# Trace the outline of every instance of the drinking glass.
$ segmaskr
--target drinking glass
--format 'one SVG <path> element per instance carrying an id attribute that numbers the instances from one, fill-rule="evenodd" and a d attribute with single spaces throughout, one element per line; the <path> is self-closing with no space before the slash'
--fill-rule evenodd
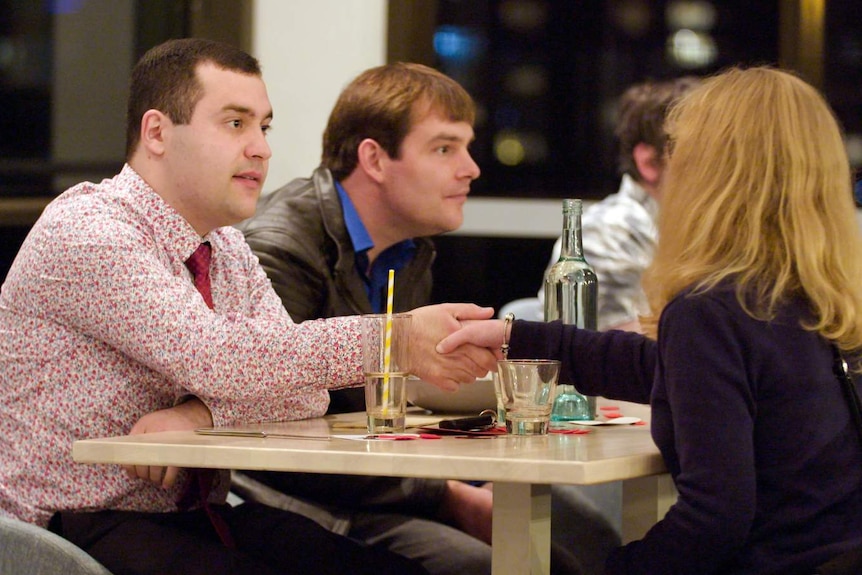
<path id="1" fill-rule="evenodd" d="M 555 360 L 533 359 L 520 359 L 518 360 L 499 360 L 497 364 L 501 394 L 506 416 L 506 428 L 508 433 L 516 435 L 544 435 L 548 432 L 552 403 L 560 369 L 560 362 Z"/>
<path id="2" fill-rule="evenodd" d="M 411 315 L 404 312 L 390 315 L 384 314 L 368 314 L 361 316 L 363 370 L 365 377 L 365 397 L 368 433 L 404 432 L 405 428 L 406 396 L 406 381 L 408 374 L 405 368 L 406 362 L 406 352 Z M 387 331 L 389 335 L 387 346 Z"/>

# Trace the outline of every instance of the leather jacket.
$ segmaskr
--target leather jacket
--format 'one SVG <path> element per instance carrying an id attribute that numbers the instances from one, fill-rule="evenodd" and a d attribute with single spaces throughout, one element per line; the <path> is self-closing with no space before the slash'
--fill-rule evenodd
<path id="1" fill-rule="evenodd" d="M 296 179 L 261 198 L 254 217 L 238 225 L 293 320 L 298 323 L 306 320 L 369 313 L 373 311 L 362 279 L 356 269 L 355 252 L 344 220 L 341 202 L 330 170 L 318 167 L 309 178 Z M 390 506 L 402 513 L 435 514 L 445 491 L 445 481 L 434 479 L 414 479 L 248 471 L 243 473 L 234 472 L 234 486 L 246 497 L 300 513 L 336 532 L 347 533 L 349 521 L 348 507 L 384 510 Z M 436 253 L 431 240 L 417 237 L 415 257 L 399 271 L 393 305 L 394 311 L 406 311 L 429 303 L 432 283 L 431 268 Z M 329 413 L 365 410 L 364 389 L 360 387 L 330 391 Z"/>
<path id="2" fill-rule="evenodd" d="M 331 173 L 326 168 L 317 168 L 310 178 L 296 179 L 261 198 L 255 216 L 239 225 L 285 307 L 296 323 L 311 319 L 373 313 L 363 280 L 356 269 L 355 252 L 344 221 L 342 207 Z M 430 303 L 432 282 L 431 267 L 437 252 L 429 238 L 415 238 L 416 255 L 398 274 L 398 288 L 395 292 L 393 306 L 395 311 L 407 311 Z"/>
<path id="3" fill-rule="evenodd" d="M 356 268 L 355 252 L 344 220 L 342 206 L 331 172 L 324 168 L 317 168 L 310 178 L 296 179 L 261 198 L 254 216 L 239 226 L 293 321 L 373 313 L 364 282 Z M 412 260 L 399 270 L 393 304 L 394 312 L 407 311 L 430 303 L 432 283 L 431 267 L 437 252 L 429 238 L 415 238 L 416 251 Z M 365 410 L 363 388 L 330 391 L 329 414 Z"/>

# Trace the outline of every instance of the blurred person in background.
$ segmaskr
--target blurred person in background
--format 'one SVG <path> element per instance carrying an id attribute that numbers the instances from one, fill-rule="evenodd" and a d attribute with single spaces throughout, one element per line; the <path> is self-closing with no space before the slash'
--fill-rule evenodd
<path id="1" fill-rule="evenodd" d="M 652 260 L 657 239 L 656 220 L 661 199 L 660 186 L 665 166 L 664 152 L 666 140 L 664 121 L 670 105 L 700 82 L 694 76 L 664 81 L 649 81 L 631 86 L 619 98 L 615 135 L 618 141 L 618 161 L 622 176 L 618 191 L 587 207 L 582 216 L 583 249 L 585 258 L 597 274 L 599 286 L 598 301 L 598 329 L 640 330 L 638 316 L 649 311 L 641 285 L 642 274 Z M 558 239 L 554 247 L 549 267 L 559 259 L 562 239 Z M 540 288 L 539 299 L 544 302 L 544 291 Z"/>

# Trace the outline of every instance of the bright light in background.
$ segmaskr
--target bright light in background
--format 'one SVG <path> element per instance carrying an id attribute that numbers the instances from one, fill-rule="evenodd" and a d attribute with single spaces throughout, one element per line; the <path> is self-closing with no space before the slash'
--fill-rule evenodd
<path id="1" fill-rule="evenodd" d="M 705 67 L 713 63 L 717 57 L 717 48 L 713 39 L 708 33 L 698 32 L 688 29 L 683 29 L 675 32 L 668 38 L 667 47 L 668 56 L 679 66 L 686 69 L 693 69 Z"/>
<path id="2" fill-rule="evenodd" d="M 548 146 L 544 135 L 536 132 L 523 132 L 511 130 L 502 130 L 494 136 L 494 154 L 498 162 L 507 166 L 516 166 L 523 163 L 528 164 L 540 163 L 548 158 Z"/>
<path id="3" fill-rule="evenodd" d="M 521 164 L 525 157 L 525 152 L 523 144 L 515 133 L 511 132 L 499 132 L 495 138 L 494 143 L 494 153 L 498 161 L 502 164 L 508 166 L 515 166 Z"/>
<path id="4" fill-rule="evenodd" d="M 686 29 L 705 31 L 712 29 L 715 24 L 717 16 L 716 9 L 710 2 L 698 0 L 691 1 L 681 1 L 671 2 L 666 9 L 665 16 L 666 23 L 669 29 L 673 30 Z"/>
<path id="5" fill-rule="evenodd" d="M 681 68 L 692 70 L 709 66 L 716 61 L 718 53 L 715 41 L 709 32 L 715 25 L 717 14 L 716 10 L 712 3 L 705 0 L 679 0 L 668 3 L 665 13 L 666 25 L 671 31 L 666 43 L 667 57 Z"/>
<path id="6" fill-rule="evenodd" d="M 445 61 L 456 62 L 465 62 L 472 61 L 478 58 L 483 50 L 483 44 L 479 35 L 467 28 L 456 26 L 441 26 L 435 32 L 433 38 L 433 47 L 438 56 Z"/>

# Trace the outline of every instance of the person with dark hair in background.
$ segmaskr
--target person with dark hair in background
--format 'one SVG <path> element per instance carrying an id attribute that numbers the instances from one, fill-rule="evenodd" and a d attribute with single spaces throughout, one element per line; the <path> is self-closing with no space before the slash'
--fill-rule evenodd
<path id="1" fill-rule="evenodd" d="M 647 81 L 629 87 L 619 99 L 615 135 L 618 141 L 618 162 L 622 177 L 618 191 L 587 207 L 582 217 L 583 250 L 585 258 L 595 270 L 599 283 L 598 306 L 598 328 L 640 331 L 638 315 L 647 312 L 647 307 L 641 284 L 642 274 L 652 260 L 657 238 L 656 221 L 661 198 L 660 186 L 665 166 L 664 150 L 666 139 L 664 121 L 670 105 L 699 83 L 696 77 L 682 77 L 666 81 Z M 549 266 L 556 262 L 560 253 L 561 241 L 557 239 Z M 539 297 L 542 302 L 545 294 L 540 289 Z"/>

